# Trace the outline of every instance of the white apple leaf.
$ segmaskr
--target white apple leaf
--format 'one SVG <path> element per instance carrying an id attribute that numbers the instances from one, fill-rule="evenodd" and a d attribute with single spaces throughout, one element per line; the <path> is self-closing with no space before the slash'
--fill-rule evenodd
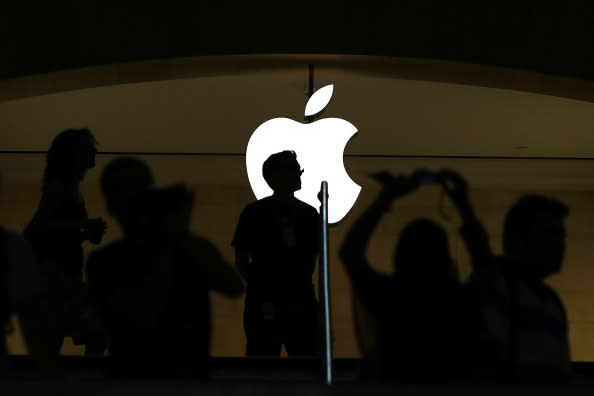
<path id="1" fill-rule="evenodd" d="M 333 92 L 333 84 L 329 84 L 317 90 L 309 99 L 306 105 L 305 110 L 305 116 L 312 116 L 318 113 L 325 108 L 331 99 Z"/>

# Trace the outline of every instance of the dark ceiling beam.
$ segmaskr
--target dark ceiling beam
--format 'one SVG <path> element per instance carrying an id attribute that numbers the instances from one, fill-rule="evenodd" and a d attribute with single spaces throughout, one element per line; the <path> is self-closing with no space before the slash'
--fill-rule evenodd
<path id="1" fill-rule="evenodd" d="M 370 1 L 346 2 L 337 0 L 286 2 L 250 2 L 119 0 L 31 0 L 4 2 L 0 9 L 0 46 L 2 53 L 0 65 L 0 80 L 62 70 L 101 65 L 151 60 L 212 55 L 261 54 L 339 54 L 405 57 L 463 62 L 503 67 L 594 81 L 594 51 L 590 50 L 594 37 L 594 3 L 586 0 L 502 0 L 490 2 L 459 0 L 403 0 L 387 2 Z"/>

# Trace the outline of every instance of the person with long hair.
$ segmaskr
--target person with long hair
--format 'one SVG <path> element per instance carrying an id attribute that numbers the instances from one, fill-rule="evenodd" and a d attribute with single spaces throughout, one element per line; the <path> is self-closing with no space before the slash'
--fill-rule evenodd
<path id="1" fill-rule="evenodd" d="M 397 242 L 393 261 L 394 273 L 389 275 L 376 272 L 366 259 L 366 251 L 372 234 L 385 212 L 389 210 L 395 200 L 417 189 L 428 174 L 419 169 L 412 176 L 394 176 L 385 172 L 376 174 L 374 178 L 382 184 L 382 190 L 375 200 L 356 221 L 347 234 L 340 249 L 340 256 L 353 286 L 356 318 L 365 319 L 371 328 L 366 328 L 366 323 L 355 323 L 359 335 L 373 338 L 362 342 L 364 363 L 369 365 L 362 370 L 371 379 L 384 381 L 425 382 L 446 382 L 476 379 L 482 369 L 478 314 L 468 300 L 455 263 L 449 251 L 447 233 L 439 224 L 427 218 L 415 219 L 405 226 Z M 434 183 L 439 183 L 456 206 L 463 220 L 462 232 L 475 267 L 483 265 L 492 259 L 487 237 L 468 201 L 466 183 L 462 177 L 453 171 L 443 170 L 432 175 Z"/>
<path id="2" fill-rule="evenodd" d="M 95 166 L 96 140 L 87 128 L 66 130 L 57 135 L 53 141 L 47 154 L 45 170 L 43 176 L 41 199 L 37 210 L 25 230 L 36 252 L 42 281 L 42 286 L 48 297 L 49 309 L 55 309 L 58 328 L 54 345 L 58 350 L 63 342 L 64 336 L 72 336 L 75 344 L 84 344 L 88 334 L 94 331 L 88 322 L 93 315 L 87 312 L 86 293 L 83 281 L 83 269 L 84 255 L 82 243 L 87 240 L 99 245 L 107 227 L 102 218 L 89 218 L 80 189 L 80 185 L 88 170 Z"/>

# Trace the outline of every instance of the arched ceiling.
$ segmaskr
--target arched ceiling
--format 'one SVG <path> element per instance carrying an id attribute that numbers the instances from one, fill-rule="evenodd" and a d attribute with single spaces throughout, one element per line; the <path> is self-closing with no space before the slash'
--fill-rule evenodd
<path id="1" fill-rule="evenodd" d="M 197 56 L 239 54 L 353 54 L 445 60 L 504 67 L 582 79 L 594 79 L 594 54 L 590 49 L 594 36 L 594 4 L 581 0 L 501 0 L 493 3 L 465 0 L 403 0 L 388 2 L 361 1 L 357 2 L 304 0 L 297 2 L 248 2 L 125 0 L 56 0 L 49 2 L 42 0 L 3 2 L 0 17 L 1 79 L 68 69 L 127 62 Z"/>
<path id="2" fill-rule="evenodd" d="M 86 125 L 96 133 L 105 152 L 166 152 L 230 154 L 237 168 L 251 130 L 270 117 L 283 116 L 302 120 L 308 64 L 316 65 L 316 86 L 334 82 L 336 93 L 325 114 L 348 118 L 361 132 L 347 145 L 347 156 L 360 174 L 368 172 L 374 159 L 417 158 L 470 157 L 466 170 L 477 169 L 490 158 L 550 158 L 541 164 L 541 180 L 566 180 L 576 174 L 582 187 L 594 184 L 590 161 L 594 156 L 594 52 L 589 49 L 594 38 L 594 3 L 579 0 L 478 2 L 474 1 L 405 0 L 390 2 L 301 1 L 292 3 L 241 2 L 73 0 L 4 2 L 0 14 L 0 119 L 2 162 L 8 158 L 6 152 L 44 151 L 59 129 Z M 498 177 L 504 178 L 528 169 L 516 161 Z M 3 164 L 4 169 L 29 169 L 22 155 L 10 163 Z M 476 179 L 493 174 L 485 169 Z M 571 168 L 562 159 L 573 159 Z"/>
<path id="3" fill-rule="evenodd" d="M 407 72 L 406 63 L 400 64 L 401 78 L 382 69 L 383 60 L 362 57 L 368 61 L 365 67 L 346 69 L 321 67 L 315 75 L 316 87 L 334 83 L 334 94 L 322 117 L 342 117 L 357 126 L 359 133 L 347 144 L 345 162 L 355 180 L 364 183 L 370 172 L 384 168 L 401 171 L 420 166 L 435 168 L 450 166 L 469 174 L 474 185 L 524 185 L 588 189 L 594 185 L 594 107 L 592 83 L 527 73 L 465 65 L 420 62 Z M 288 62 L 285 68 L 264 68 L 258 56 L 250 63 L 242 58 L 221 58 L 215 71 L 208 65 L 199 66 L 203 58 L 103 68 L 84 69 L 29 77 L 0 82 L 4 95 L 0 101 L 0 128 L 3 137 L 0 143 L 0 165 L 10 180 L 38 180 L 43 164 L 43 155 L 56 133 L 66 128 L 88 126 L 98 138 L 102 155 L 98 166 L 117 153 L 142 153 L 162 172 L 160 180 L 185 180 L 197 183 L 246 183 L 243 155 L 250 135 L 264 121 L 276 117 L 287 117 L 302 122 L 308 81 L 307 63 L 299 58 L 299 68 L 280 56 L 276 62 Z M 420 78 L 419 70 L 425 70 L 424 79 L 414 79 L 415 73 Z M 253 66 L 235 69 L 242 61 Z M 27 152 L 41 153 L 37 155 L 18 155 Z"/>
<path id="4" fill-rule="evenodd" d="M 88 126 L 101 136 L 102 150 L 110 152 L 148 152 L 242 154 L 250 134 L 259 124 L 270 118 L 287 117 L 302 121 L 308 82 L 307 58 L 291 64 L 291 57 L 253 57 L 250 64 L 244 57 L 221 57 L 215 66 L 185 59 L 158 65 L 152 63 L 131 65 L 137 68 L 87 69 L 42 75 L 0 82 L 4 95 L 0 97 L 0 124 L 3 134 L 0 151 L 44 151 L 57 131 L 70 127 Z M 334 83 L 335 93 L 324 115 L 348 119 L 359 128 L 359 136 L 346 152 L 358 156 L 434 156 L 594 158 L 594 84 L 527 73 L 520 75 L 513 71 L 424 61 L 412 65 L 414 72 L 406 71 L 407 63 L 391 64 L 391 74 L 382 69 L 391 60 L 362 57 L 348 59 L 317 56 L 309 60 L 327 66 L 315 69 L 315 87 Z M 349 70 L 327 67 L 331 61 L 353 67 L 366 60 L 365 66 Z M 267 68 L 267 62 L 286 63 L 285 67 Z"/>

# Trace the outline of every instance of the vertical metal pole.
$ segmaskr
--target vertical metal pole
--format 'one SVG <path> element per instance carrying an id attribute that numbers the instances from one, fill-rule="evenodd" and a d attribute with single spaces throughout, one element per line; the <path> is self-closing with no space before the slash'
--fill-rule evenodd
<path id="1" fill-rule="evenodd" d="M 328 184 L 326 180 L 321 183 L 321 188 L 319 197 L 321 202 L 320 213 L 320 233 L 321 241 L 319 273 L 319 294 L 322 312 L 320 329 L 322 342 L 322 370 L 326 384 L 331 385 L 333 382 L 333 359 L 331 325 L 330 296 L 329 269 L 329 253 L 328 230 Z M 314 94 L 314 85 L 315 69 L 313 63 L 308 66 L 308 84 L 307 95 L 309 99 Z M 314 121 L 314 116 L 307 116 L 306 121 L 310 123 Z"/>
<path id="2" fill-rule="evenodd" d="M 333 359 L 331 325 L 330 291 L 329 272 L 329 251 L 328 228 L 328 184 L 326 180 L 321 183 L 320 199 L 321 201 L 320 215 L 321 223 L 321 234 L 320 269 L 320 281 L 321 291 L 320 296 L 322 308 L 323 326 L 323 368 L 326 384 L 331 385 L 333 382 Z"/>

